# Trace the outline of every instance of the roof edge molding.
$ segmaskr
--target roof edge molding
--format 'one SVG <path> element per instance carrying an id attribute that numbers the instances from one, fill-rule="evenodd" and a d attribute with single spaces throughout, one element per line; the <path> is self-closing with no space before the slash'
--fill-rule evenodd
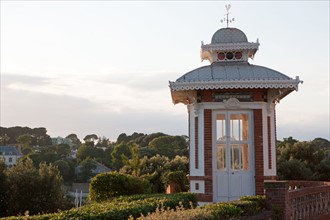
<path id="1" fill-rule="evenodd" d="M 173 82 L 169 82 L 170 89 L 173 91 L 196 90 L 219 89 L 244 89 L 267 88 L 289 88 L 294 90 L 298 90 L 299 83 L 303 83 L 298 76 L 294 79 L 284 80 L 268 80 L 270 79 L 264 80 L 228 80 L 222 81 L 218 80 L 208 81 L 195 81 L 177 82 L 179 81 Z"/>

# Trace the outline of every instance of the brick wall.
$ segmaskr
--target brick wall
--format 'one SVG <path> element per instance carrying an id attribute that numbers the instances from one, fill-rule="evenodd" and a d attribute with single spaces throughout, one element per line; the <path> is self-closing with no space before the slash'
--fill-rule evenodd
<path id="1" fill-rule="evenodd" d="M 272 131 L 271 125 L 270 116 L 267 116 L 267 125 L 268 135 L 267 133 L 268 139 L 268 169 L 272 169 L 272 159 L 271 146 L 272 148 L 271 141 L 271 129 Z"/>
<path id="2" fill-rule="evenodd" d="M 255 179 L 256 195 L 263 195 L 264 193 L 264 168 L 263 147 L 263 134 L 262 127 L 263 129 L 262 122 L 262 110 L 260 109 L 255 109 L 253 110 L 254 114 L 254 146 L 255 166 Z"/>
<path id="3" fill-rule="evenodd" d="M 205 174 L 205 196 L 204 201 L 208 202 L 212 202 L 213 200 L 213 191 L 212 170 L 212 110 L 208 109 L 205 109 L 204 112 L 204 160 L 205 166 L 204 164 Z"/>

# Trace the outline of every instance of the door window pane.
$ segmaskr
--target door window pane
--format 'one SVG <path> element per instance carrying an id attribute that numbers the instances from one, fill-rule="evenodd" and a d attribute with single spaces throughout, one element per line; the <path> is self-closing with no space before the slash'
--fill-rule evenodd
<path id="1" fill-rule="evenodd" d="M 248 140 L 248 114 L 231 114 L 230 117 L 230 132 L 231 140 L 234 141 Z"/>
<path id="2" fill-rule="evenodd" d="M 249 148 L 249 144 L 243 144 L 242 147 L 242 166 L 243 170 L 247 170 L 251 169 L 249 167 L 249 156 L 250 158 L 249 150 L 250 152 Z"/>
<path id="3" fill-rule="evenodd" d="M 233 144 L 235 145 L 231 145 L 231 152 L 230 150 L 231 158 L 231 169 L 234 170 L 241 170 L 242 168 L 242 150 L 240 145 L 239 145 Z"/>
<path id="4" fill-rule="evenodd" d="M 226 169 L 226 145 L 224 144 L 217 144 L 217 169 L 222 170 L 222 169 Z"/>
<path id="5" fill-rule="evenodd" d="M 217 133 L 217 141 L 226 141 L 226 127 L 225 114 L 217 114 L 217 119 L 216 123 L 217 129 L 216 127 Z"/>
<path id="6" fill-rule="evenodd" d="M 234 170 L 249 170 L 249 145 L 247 144 L 231 144 L 231 150 L 230 154 L 231 164 L 231 169 Z"/>

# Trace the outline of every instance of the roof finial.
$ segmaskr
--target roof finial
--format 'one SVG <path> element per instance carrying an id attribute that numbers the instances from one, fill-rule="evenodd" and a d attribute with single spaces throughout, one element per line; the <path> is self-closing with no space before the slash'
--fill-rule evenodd
<path id="1" fill-rule="evenodd" d="M 230 12 L 229 13 L 231 6 L 230 4 L 226 5 L 225 6 L 227 13 L 224 15 L 227 16 L 223 19 L 221 19 L 221 22 L 225 22 L 226 20 L 227 25 L 227 29 L 229 24 L 230 23 L 234 21 L 234 18 L 230 19 L 229 20 L 229 16 Z"/>

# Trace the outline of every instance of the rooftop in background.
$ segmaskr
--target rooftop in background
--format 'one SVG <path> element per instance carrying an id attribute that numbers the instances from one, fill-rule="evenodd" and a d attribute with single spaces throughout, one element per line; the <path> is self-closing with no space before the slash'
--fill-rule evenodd
<path id="1" fill-rule="evenodd" d="M 22 156 L 22 154 L 18 149 L 16 146 L 0 146 L 0 154 L 3 155 L 13 155 Z"/>

